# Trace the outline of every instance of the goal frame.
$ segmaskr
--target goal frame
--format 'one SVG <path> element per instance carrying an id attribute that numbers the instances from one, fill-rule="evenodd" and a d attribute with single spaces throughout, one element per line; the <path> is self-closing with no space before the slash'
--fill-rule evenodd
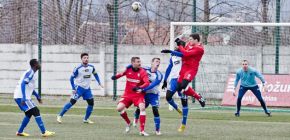
<path id="1" fill-rule="evenodd" d="M 170 49 L 173 50 L 174 48 L 174 32 L 175 26 L 238 26 L 236 27 L 243 26 L 252 26 L 269 27 L 279 27 L 286 26 L 290 27 L 290 23 L 268 23 L 250 22 L 239 23 L 237 22 L 170 22 Z"/>

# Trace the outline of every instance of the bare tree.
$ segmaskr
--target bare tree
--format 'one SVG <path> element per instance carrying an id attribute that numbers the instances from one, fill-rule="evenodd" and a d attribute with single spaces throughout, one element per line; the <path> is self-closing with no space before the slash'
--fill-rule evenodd
<path id="1" fill-rule="evenodd" d="M 269 4 L 270 0 L 261 0 L 262 6 L 262 22 L 268 22 L 268 12 Z M 270 38 L 268 36 L 268 27 L 266 27 L 264 26 L 262 31 L 264 39 L 262 40 L 264 40 L 263 44 L 265 44 L 265 45 L 269 43 L 270 39 L 269 41 Z"/>
<path id="2" fill-rule="evenodd" d="M 66 44 L 68 43 L 67 36 L 67 30 L 69 25 L 70 19 L 70 17 L 71 13 L 74 0 L 69 0 L 69 2 L 65 8 L 66 9 L 62 9 L 62 7 L 60 1 L 61 0 L 57 0 L 57 5 L 59 17 L 59 20 L 62 22 L 60 23 L 61 25 L 60 29 L 61 33 L 61 43 Z"/>

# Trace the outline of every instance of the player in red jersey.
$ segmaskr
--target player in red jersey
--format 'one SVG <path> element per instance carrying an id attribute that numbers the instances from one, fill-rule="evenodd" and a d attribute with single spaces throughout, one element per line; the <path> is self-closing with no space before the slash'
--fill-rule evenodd
<path id="1" fill-rule="evenodd" d="M 205 101 L 203 97 L 197 93 L 189 86 L 188 85 L 195 77 L 198 71 L 199 63 L 204 53 L 204 49 L 202 45 L 199 41 L 200 41 L 200 37 L 199 34 L 191 34 L 189 38 L 189 40 L 187 44 L 185 46 L 185 42 L 177 38 L 175 41 L 177 45 L 179 52 L 177 51 L 166 50 L 162 50 L 162 53 L 172 53 L 173 55 L 182 56 L 182 66 L 179 75 L 177 89 L 180 93 L 197 98 L 203 107 L 205 105 Z M 184 131 L 185 127 L 186 126 L 182 124 L 180 128 L 179 127 L 179 131 Z"/>
<path id="2" fill-rule="evenodd" d="M 144 100 L 145 93 L 142 92 L 142 89 L 146 87 L 150 84 L 148 76 L 146 72 L 142 67 L 141 69 L 141 61 L 139 57 L 132 57 L 131 60 L 132 67 L 128 68 L 123 72 L 111 77 L 112 80 L 115 80 L 123 76 L 126 76 L 126 84 L 125 91 L 119 102 L 117 106 L 117 111 L 120 112 L 121 117 L 125 120 L 127 124 L 126 130 L 127 134 L 130 130 L 131 125 L 132 125 L 125 110 L 127 108 L 132 104 L 135 106 L 139 107 L 140 111 L 140 135 L 145 136 L 149 136 L 144 130 L 146 118 L 145 105 L 145 98 Z"/>

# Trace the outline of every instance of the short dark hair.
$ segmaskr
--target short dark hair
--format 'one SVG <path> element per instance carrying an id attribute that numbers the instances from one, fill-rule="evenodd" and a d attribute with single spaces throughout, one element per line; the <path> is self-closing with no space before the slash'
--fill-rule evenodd
<path id="1" fill-rule="evenodd" d="M 30 62 L 30 66 L 33 67 L 37 65 L 38 63 L 37 59 L 31 59 Z"/>
<path id="2" fill-rule="evenodd" d="M 245 59 L 241 61 L 244 62 L 250 63 L 249 62 L 249 61 Z"/>
<path id="3" fill-rule="evenodd" d="M 191 37 L 194 39 L 198 40 L 199 43 L 200 39 L 200 35 L 196 33 L 192 33 L 194 34 L 190 34 L 190 38 Z"/>
<path id="4" fill-rule="evenodd" d="M 85 56 L 89 56 L 88 53 L 81 53 L 81 59 Z"/>
<path id="5" fill-rule="evenodd" d="M 136 59 L 141 59 L 138 57 L 132 57 L 131 60 L 131 62 L 135 62 Z"/>
<path id="6" fill-rule="evenodd" d="M 156 59 L 160 61 L 160 60 L 161 59 L 156 57 L 152 59 L 152 61 L 153 63 L 155 59 L 156 61 Z"/>

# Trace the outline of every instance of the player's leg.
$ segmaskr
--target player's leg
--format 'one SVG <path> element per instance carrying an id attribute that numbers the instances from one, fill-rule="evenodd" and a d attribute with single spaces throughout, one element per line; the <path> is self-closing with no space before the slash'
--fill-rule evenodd
<path id="1" fill-rule="evenodd" d="M 257 86 L 250 88 L 250 89 L 257 98 L 259 101 L 266 114 L 270 117 L 271 116 L 271 112 L 268 111 L 266 104 L 262 97 L 260 90 L 258 86 Z"/>
<path id="2" fill-rule="evenodd" d="M 138 123 L 140 115 L 140 111 L 139 107 L 137 107 L 134 113 L 134 117 L 133 126 L 136 127 Z M 149 94 L 145 94 L 145 108 L 147 108 L 148 107 L 150 102 L 150 98 Z"/>
<path id="3" fill-rule="evenodd" d="M 83 99 L 86 100 L 88 105 L 86 110 L 86 114 L 85 114 L 83 122 L 85 123 L 89 123 L 90 124 L 95 123 L 87 118 L 91 117 L 90 116 L 93 110 L 94 104 L 94 100 L 90 87 L 89 89 L 85 89 L 84 93 L 83 94 Z"/>
<path id="4" fill-rule="evenodd" d="M 186 96 L 182 96 L 184 97 L 181 97 L 181 101 L 183 109 L 182 110 L 182 120 L 180 128 L 178 130 L 179 132 L 183 132 L 185 129 L 187 120 L 188 112 L 188 100 Z"/>
<path id="5" fill-rule="evenodd" d="M 161 123 L 158 107 L 159 109 L 159 94 L 148 94 L 151 96 L 150 99 L 150 103 L 152 107 L 152 111 L 154 116 L 155 130 L 155 134 L 157 135 L 161 135 L 160 126 L 160 121 Z"/>
<path id="6" fill-rule="evenodd" d="M 42 117 L 41 117 L 39 109 L 36 107 L 35 107 L 31 109 L 27 112 L 29 113 L 35 117 L 35 120 L 41 132 L 43 137 L 51 136 L 55 134 L 55 132 L 53 132 L 47 131 L 42 120 Z"/>
<path id="7" fill-rule="evenodd" d="M 121 98 L 118 104 L 116 109 L 120 114 L 120 115 L 125 121 L 127 125 L 126 126 L 126 130 L 124 130 L 128 133 L 130 130 L 131 123 L 130 119 L 129 119 L 127 114 L 125 110 L 127 108 L 132 104 L 132 101 L 130 99 L 126 98 Z"/>
<path id="8" fill-rule="evenodd" d="M 57 117 L 57 121 L 58 123 L 62 123 L 62 120 L 61 119 L 68 110 L 71 109 L 71 108 L 77 101 L 82 95 L 83 91 L 82 88 L 78 87 L 75 94 L 72 95 L 70 101 L 64 105 L 63 109 L 61 111 Z"/>
<path id="9" fill-rule="evenodd" d="M 140 109 L 137 107 L 134 113 L 134 117 L 133 126 L 136 127 L 138 123 L 140 114 Z"/>
<path id="10" fill-rule="evenodd" d="M 241 102 L 244 95 L 248 89 L 248 88 L 241 86 L 240 87 L 237 100 L 237 109 L 235 115 L 237 117 L 241 116 L 240 115 Z"/>
<path id="11" fill-rule="evenodd" d="M 193 89 L 189 86 L 189 83 L 193 80 L 196 75 L 197 71 L 188 71 L 184 73 L 183 79 L 181 76 L 180 78 L 182 78 L 182 80 L 180 79 L 178 80 L 180 81 L 178 87 L 178 91 L 180 91 L 182 93 L 188 95 L 186 96 L 191 96 L 198 100 L 201 106 L 204 107 L 205 105 L 206 100 L 199 94 Z"/>
<path id="12" fill-rule="evenodd" d="M 179 112 L 180 115 L 182 113 L 180 109 L 179 109 L 177 104 L 175 102 L 173 98 L 172 98 L 175 93 L 177 89 L 177 83 L 178 85 L 177 80 L 178 79 L 171 79 L 167 89 L 168 89 L 166 93 L 166 99 L 169 104 L 176 110 Z"/>
<path id="13" fill-rule="evenodd" d="M 144 136 L 148 136 L 150 135 L 146 133 L 145 130 L 146 116 L 145 105 L 145 101 L 144 96 L 142 96 L 135 98 L 133 101 L 134 105 L 139 107 L 140 111 L 140 118 L 139 116 L 140 120 L 139 118 L 140 122 L 140 135 Z"/>
<path id="14" fill-rule="evenodd" d="M 24 132 L 23 132 L 25 128 L 29 122 L 32 115 L 33 114 L 28 113 L 28 106 L 27 106 L 25 102 L 25 104 L 21 104 L 21 99 L 19 98 L 14 100 L 16 101 L 16 102 L 21 110 L 24 111 L 25 115 L 19 128 L 17 132 L 16 133 L 17 136 L 29 136 L 29 134 L 28 134 Z"/>

